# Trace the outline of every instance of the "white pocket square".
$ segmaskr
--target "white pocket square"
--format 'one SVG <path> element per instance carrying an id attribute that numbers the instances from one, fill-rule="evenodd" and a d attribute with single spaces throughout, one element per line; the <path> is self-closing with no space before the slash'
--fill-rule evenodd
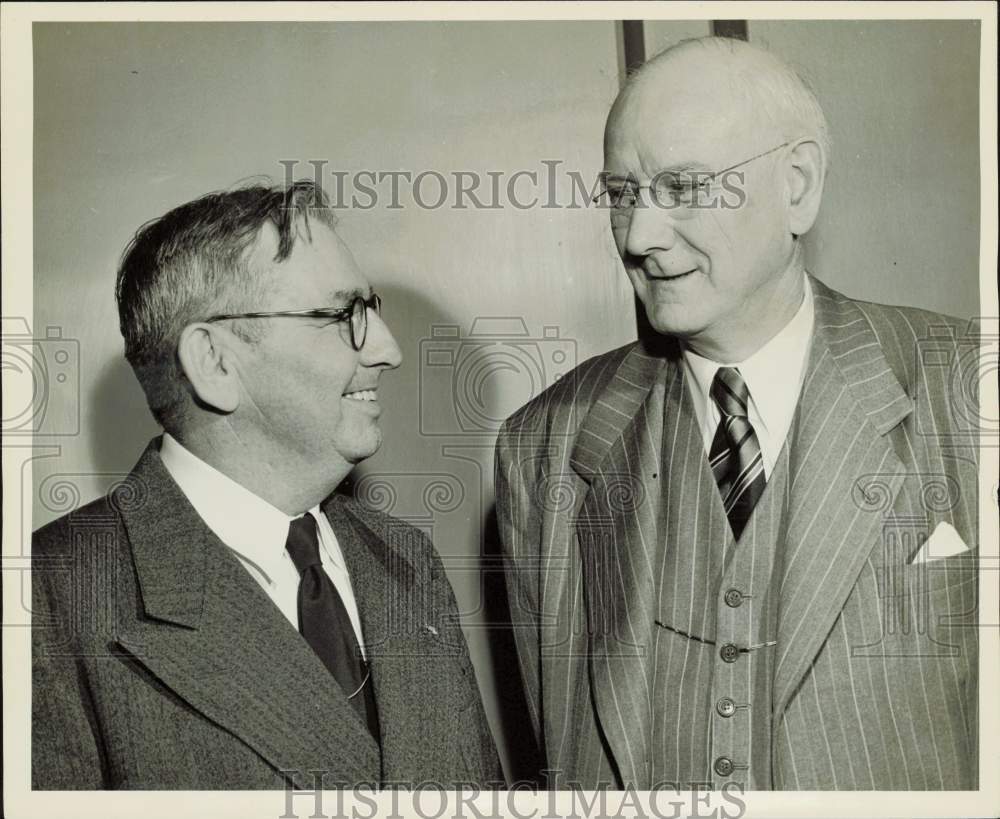
<path id="1" fill-rule="evenodd" d="M 940 522 L 931 536 L 926 540 L 912 560 L 911 565 L 931 562 L 954 556 L 969 551 L 969 547 L 965 543 L 954 528 L 948 522 Z"/>

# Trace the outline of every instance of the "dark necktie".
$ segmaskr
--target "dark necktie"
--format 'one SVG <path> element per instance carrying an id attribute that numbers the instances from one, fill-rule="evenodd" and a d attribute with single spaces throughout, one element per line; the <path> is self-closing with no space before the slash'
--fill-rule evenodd
<path id="1" fill-rule="evenodd" d="M 749 391 L 738 370 L 734 368 L 722 367 L 716 373 L 710 392 L 722 415 L 709 454 L 710 464 L 721 494 L 726 514 L 735 537 L 739 539 L 754 508 L 764 489 L 766 482 L 761 452 L 758 440 L 747 414 Z"/>
<path id="2" fill-rule="evenodd" d="M 320 556 L 316 521 L 310 513 L 291 521 L 285 547 L 301 576 L 297 597 L 299 630 L 336 680 L 377 742 L 380 735 L 372 682 L 350 618 L 342 600 L 331 580 L 322 567 Z"/>

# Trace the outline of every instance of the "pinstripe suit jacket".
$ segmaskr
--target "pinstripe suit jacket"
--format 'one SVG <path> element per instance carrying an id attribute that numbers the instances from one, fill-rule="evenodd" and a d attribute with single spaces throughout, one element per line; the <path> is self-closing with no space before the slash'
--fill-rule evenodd
<path id="1" fill-rule="evenodd" d="M 778 546 L 782 566 L 777 585 L 777 647 L 772 670 L 771 789 L 974 789 L 978 780 L 976 592 L 977 504 L 978 483 L 974 404 L 963 394 L 964 366 L 975 366 L 975 347 L 963 344 L 964 325 L 935 313 L 852 301 L 812 279 L 816 311 L 814 338 L 788 450 L 788 509 Z M 532 722 L 555 788 L 571 784 L 651 787 L 650 717 L 662 692 L 651 690 L 647 671 L 658 590 L 652 573 L 624 568 L 652 564 L 648 551 L 661 548 L 666 530 L 663 486 L 684 474 L 673 458 L 699 430 L 676 419 L 693 416 L 676 347 L 668 338 L 657 352 L 634 344 L 591 359 L 509 418 L 497 439 L 497 511 L 506 563 L 511 614 Z M 921 542 L 943 521 L 953 525 L 971 552 L 928 564 L 910 563 Z M 671 521 L 670 531 L 691 534 L 697 527 Z"/>
<path id="2" fill-rule="evenodd" d="M 251 789 L 314 788 L 321 774 L 325 787 L 426 782 L 452 787 L 461 782 L 503 782 L 448 579 L 429 540 L 411 526 L 335 494 L 322 505 L 343 549 L 360 610 L 381 724 L 381 750 L 315 653 L 228 549 L 202 521 L 165 470 L 154 441 L 126 481 L 108 495 L 40 529 L 33 537 L 32 783 L 35 789 Z"/>

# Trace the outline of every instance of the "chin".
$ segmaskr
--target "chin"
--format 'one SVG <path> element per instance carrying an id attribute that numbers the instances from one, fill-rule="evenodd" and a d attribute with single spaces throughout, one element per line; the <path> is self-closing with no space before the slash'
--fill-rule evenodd
<path id="1" fill-rule="evenodd" d="M 685 337 L 697 333 L 703 326 L 691 312 L 690 308 L 675 304 L 667 305 L 654 304 L 646 307 L 646 313 L 650 326 L 660 334 L 672 336 Z"/>
<path id="2" fill-rule="evenodd" d="M 340 454 L 348 463 L 357 464 L 371 457 L 380 449 L 382 441 L 381 431 L 351 437 L 350 445 L 341 449 Z"/>

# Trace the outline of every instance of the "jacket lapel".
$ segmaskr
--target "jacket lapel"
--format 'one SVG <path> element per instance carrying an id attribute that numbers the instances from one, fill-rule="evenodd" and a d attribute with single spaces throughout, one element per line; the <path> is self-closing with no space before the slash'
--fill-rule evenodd
<path id="1" fill-rule="evenodd" d="M 312 770 L 326 773 L 325 786 L 376 782 L 379 771 L 378 748 L 318 657 L 229 550 L 200 519 L 162 465 L 156 442 L 152 443 L 129 478 L 131 493 L 143 502 L 119 506 L 129 538 L 145 617 L 140 617 L 118 636 L 120 645 L 187 704 L 240 739 L 301 788 L 313 787 Z"/>
<path id="2" fill-rule="evenodd" d="M 387 784 L 440 780 L 444 772 L 454 771 L 462 758 L 462 749 L 455 744 L 456 735 L 470 727 L 457 725 L 464 691 L 458 689 L 446 657 L 455 655 L 457 646 L 447 644 L 451 629 L 461 629 L 457 622 L 442 622 L 443 600 L 429 598 L 431 591 L 426 577 L 421 578 L 405 555 L 408 550 L 421 545 L 412 543 L 416 531 L 404 523 L 387 531 L 391 540 L 398 531 L 400 542 L 390 544 L 372 530 L 355 511 L 356 502 L 336 493 L 323 506 L 341 545 L 357 601 L 381 728 L 382 778 Z"/>
<path id="3" fill-rule="evenodd" d="M 791 696 L 817 654 L 844 605 L 867 557 L 878 542 L 886 510 L 890 508 L 904 481 L 904 467 L 891 446 L 886 434 L 911 413 L 913 405 L 886 361 L 877 337 L 858 305 L 811 279 L 815 300 L 815 327 L 811 351 L 790 444 L 789 508 L 778 609 L 777 657 L 773 698 L 776 725 Z"/>
<path id="4" fill-rule="evenodd" d="M 575 523 L 583 567 L 584 598 L 588 616 L 590 673 L 595 706 L 623 783 L 643 787 L 649 780 L 649 729 L 652 704 L 647 669 L 653 640 L 655 595 L 651 562 L 661 538 L 660 470 L 666 370 L 675 375 L 679 369 L 665 357 L 653 355 L 638 345 L 625 358 L 584 419 L 571 456 L 571 466 L 589 485 Z"/>

